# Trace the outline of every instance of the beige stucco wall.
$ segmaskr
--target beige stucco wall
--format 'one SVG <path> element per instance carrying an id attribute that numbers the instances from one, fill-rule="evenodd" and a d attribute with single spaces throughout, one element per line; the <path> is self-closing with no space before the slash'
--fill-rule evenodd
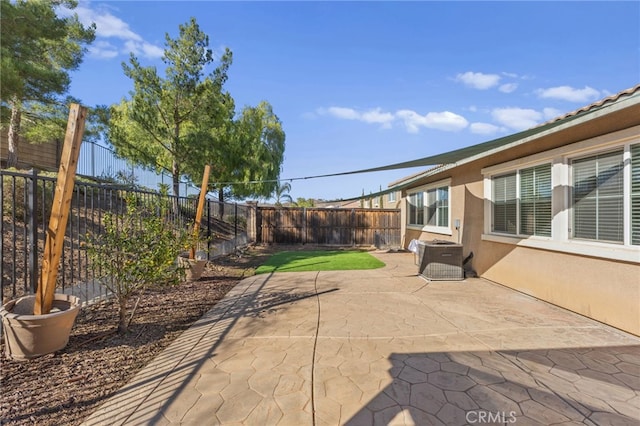
<path id="1" fill-rule="evenodd" d="M 454 170 L 444 172 L 434 176 L 428 181 L 435 182 L 446 179 L 451 179 L 450 190 L 450 212 L 452 235 L 436 234 L 426 232 L 407 226 L 407 210 L 406 202 L 401 203 L 402 223 L 405 234 L 404 238 L 406 247 L 412 239 L 429 240 L 437 239 L 463 243 L 465 257 L 473 250 L 475 256 L 480 246 L 484 223 L 483 179 L 479 167 L 472 165 L 460 166 Z M 460 231 L 452 229 L 456 219 L 460 220 Z"/>
<path id="2" fill-rule="evenodd" d="M 556 137 L 555 141 L 545 140 L 538 142 L 536 149 L 526 146 L 443 171 L 417 182 L 414 187 L 451 178 L 450 206 L 452 235 L 427 233 L 407 226 L 406 195 L 408 191 L 403 192 L 402 214 L 405 248 L 412 239 L 430 240 L 437 239 L 463 242 L 464 257 L 473 252 L 472 267 L 482 277 L 636 335 L 640 336 L 640 255 L 637 262 L 628 262 L 521 246 L 517 244 L 491 241 L 483 239 L 484 225 L 484 187 L 481 169 L 562 145 L 561 139 Z M 461 220 L 461 236 L 452 228 L 456 218 Z"/>
<path id="3" fill-rule="evenodd" d="M 487 241 L 482 244 L 482 251 L 490 254 L 479 257 L 477 264 L 483 277 L 546 301 L 608 324 L 636 335 L 640 335 L 640 266 L 636 264 L 588 257 L 491 242 Z"/>

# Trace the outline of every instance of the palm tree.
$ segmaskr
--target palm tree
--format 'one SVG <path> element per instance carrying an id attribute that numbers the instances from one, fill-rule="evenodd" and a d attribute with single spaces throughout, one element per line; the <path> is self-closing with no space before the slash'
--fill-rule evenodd
<path id="1" fill-rule="evenodd" d="M 285 202 L 292 203 L 293 201 L 292 197 L 288 194 L 291 190 L 291 185 L 288 181 L 282 184 L 278 181 L 277 189 L 275 190 L 276 206 L 281 207 L 283 201 Z"/>

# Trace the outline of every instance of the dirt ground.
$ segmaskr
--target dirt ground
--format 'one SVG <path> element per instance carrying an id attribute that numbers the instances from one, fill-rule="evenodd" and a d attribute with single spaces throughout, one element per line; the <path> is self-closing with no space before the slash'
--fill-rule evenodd
<path id="1" fill-rule="evenodd" d="M 10 361 L 4 355 L 4 341 L 0 348 L 0 425 L 77 425 L 129 380 L 164 348 L 206 312 L 243 278 L 253 275 L 256 267 L 263 263 L 275 250 L 264 246 L 255 246 L 238 253 L 219 258 L 209 263 L 202 279 L 159 291 L 147 291 L 141 301 L 127 335 L 117 334 L 117 307 L 112 300 L 81 308 L 66 348 L 54 354 L 27 361 Z"/>

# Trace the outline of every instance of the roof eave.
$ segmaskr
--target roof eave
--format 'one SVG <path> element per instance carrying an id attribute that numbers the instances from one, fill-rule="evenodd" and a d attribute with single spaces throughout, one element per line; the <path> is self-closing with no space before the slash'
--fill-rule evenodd
<path id="1" fill-rule="evenodd" d="M 416 174 L 396 181 L 389 185 L 389 192 L 394 188 L 402 189 L 417 181 L 456 167 L 499 153 L 550 135 L 585 123 L 591 120 L 620 111 L 634 105 L 640 104 L 640 92 L 637 91 L 630 96 L 617 100 L 613 103 L 605 104 L 578 114 L 565 116 L 561 119 L 548 122 L 536 127 L 514 134 L 450 152 L 441 154 L 443 156 L 456 153 L 461 153 L 466 150 L 474 151 L 483 145 L 497 145 L 497 146 L 448 164 L 430 169 L 422 173 Z M 505 139 L 512 139 L 512 142 L 505 142 Z"/>

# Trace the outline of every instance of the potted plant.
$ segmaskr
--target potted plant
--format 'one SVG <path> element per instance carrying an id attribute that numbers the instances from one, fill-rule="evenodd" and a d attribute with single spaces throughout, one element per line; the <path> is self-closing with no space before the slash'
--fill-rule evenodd
<path id="1" fill-rule="evenodd" d="M 194 230 L 188 234 L 186 250 L 181 252 L 178 258 L 178 263 L 184 270 L 186 281 L 195 281 L 199 280 L 203 273 L 206 265 L 208 261 L 207 256 L 207 252 L 202 248 L 206 248 L 207 243 L 206 239 L 201 237 L 197 230 Z"/>
<path id="2" fill-rule="evenodd" d="M 21 360 L 29 359 L 54 352 L 65 347 L 81 303 L 77 297 L 56 293 L 56 281 L 73 192 L 77 165 L 86 116 L 88 109 L 77 104 L 71 104 L 65 137 L 46 237 L 41 271 L 35 295 L 30 295 L 8 302 L 0 307 L 5 343 L 5 351 L 7 358 Z"/>
<path id="3" fill-rule="evenodd" d="M 178 258 L 178 263 L 184 267 L 187 281 L 197 281 L 201 276 L 207 263 L 207 253 L 200 250 L 205 245 L 206 241 L 201 238 L 199 228 L 203 213 L 206 196 L 208 182 L 210 171 L 210 165 L 206 165 L 204 171 L 197 207 L 195 219 L 187 246 L 188 252 L 182 253 Z"/>
<path id="4" fill-rule="evenodd" d="M 180 226 L 176 226 L 168 220 L 168 207 L 159 202 L 147 202 L 128 195 L 124 215 L 106 214 L 103 219 L 104 230 L 99 234 L 90 236 L 87 249 L 92 266 L 103 275 L 101 282 L 116 298 L 119 308 L 118 332 L 127 332 L 138 304 L 146 289 L 178 284 L 184 277 L 185 269 L 176 263 L 176 259 L 189 240 L 189 233 Z M 130 302 L 135 296 L 137 300 L 129 310 Z"/>
<path id="5" fill-rule="evenodd" d="M 2 319 L 5 342 L 5 353 L 7 358 L 17 360 L 26 360 L 54 352 L 63 348 L 67 345 L 72 327 L 80 308 L 80 299 L 74 296 L 57 293 L 54 295 L 53 306 L 50 312 L 46 314 L 34 315 L 34 307 L 36 299 L 36 295 L 28 295 L 8 302 L 0 308 L 0 315 Z"/>

